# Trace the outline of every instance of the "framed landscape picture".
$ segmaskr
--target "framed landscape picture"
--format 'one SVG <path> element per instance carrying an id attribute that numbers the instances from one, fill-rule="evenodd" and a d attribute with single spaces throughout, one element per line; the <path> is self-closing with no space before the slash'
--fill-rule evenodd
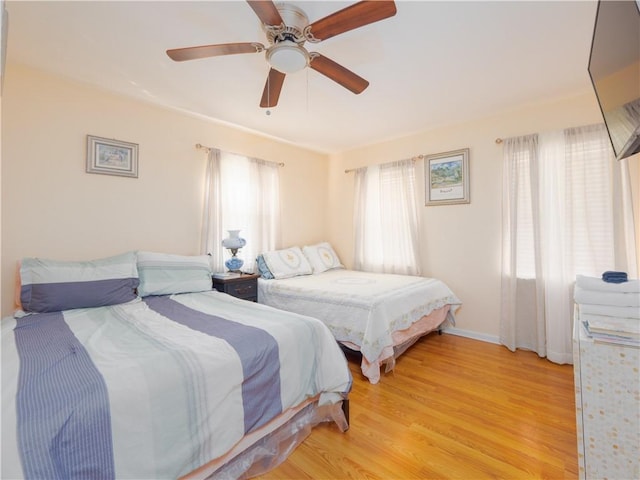
<path id="1" fill-rule="evenodd" d="M 134 177 L 138 178 L 138 145 L 133 143 L 87 135 L 87 157 L 86 172 L 92 173 Z"/>
<path id="2" fill-rule="evenodd" d="M 425 156 L 425 206 L 458 204 L 463 203 L 470 203 L 469 188 L 469 148 L 437 154 Z"/>

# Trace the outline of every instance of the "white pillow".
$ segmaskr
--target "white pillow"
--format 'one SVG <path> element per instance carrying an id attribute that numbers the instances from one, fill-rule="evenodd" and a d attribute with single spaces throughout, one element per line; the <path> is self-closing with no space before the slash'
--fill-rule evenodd
<path id="1" fill-rule="evenodd" d="M 212 289 L 212 285 L 210 257 L 206 255 L 194 256 L 187 256 L 149 252 L 137 252 L 137 265 L 140 282 L 137 293 L 142 297 L 152 295 L 164 295 L 206 291 Z"/>
<path id="2" fill-rule="evenodd" d="M 324 242 L 311 246 L 307 246 L 303 247 L 303 252 L 312 267 L 314 275 L 315 274 L 321 273 L 331 269 L 340 268 L 344 268 L 332 246 L 328 242 Z"/>
<path id="3" fill-rule="evenodd" d="M 299 246 L 296 246 L 291 248 L 263 253 L 264 260 L 268 268 L 276 279 L 288 278 L 300 275 L 308 275 L 312 273 L 312 268 Z"/>

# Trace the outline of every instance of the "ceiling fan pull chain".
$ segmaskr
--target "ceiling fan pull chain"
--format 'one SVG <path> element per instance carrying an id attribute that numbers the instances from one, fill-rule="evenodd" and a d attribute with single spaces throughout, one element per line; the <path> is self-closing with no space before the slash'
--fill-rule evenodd
<path id="1" fill-rule="evenodd" d="M 309 114 L 309 69 L 306 69 L 306 93 L 306 100 L 307 114 Z"/>
<path id="2" fill-rule="evenodd" d="M 270 71 L 267 77 L 267 105 L 271 105 L 270 100 L 270 76 L 271 78 Z M 269 108 L 267 108 L 266 113 L 266 114 L 268 117 L 271 113 Z"/>

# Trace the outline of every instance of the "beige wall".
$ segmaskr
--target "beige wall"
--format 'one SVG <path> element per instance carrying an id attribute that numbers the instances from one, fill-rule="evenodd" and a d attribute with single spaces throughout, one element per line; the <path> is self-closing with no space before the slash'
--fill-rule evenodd
<path id="1" fill-rule="evenodd" d="M 187 254 L 198 253 L 205 154 L 193 146 L 199 143 L 287 164 L 280 172 L 283 226 L 282 246 L 303 245 L 326 239 L 334 245 L 345 264 L 351 265 L 353 246 L 353 174 L 343 173 L 348 168 L 470 147 L 471 204 L 424 207 L 423 164 L 417 163 L 422 231 L 423 273 L 443 279 L 465 303 L 458 316 L 457 329 L 493 341 L 498 336 L 500 308 L 501 176 L 502 147 L 495 144 L 495 139 L 598 122 L 602 120 L 592 92 L 556 102 L 534 105 L 475 122 L 430 131 L 329 157 L 96 89 L 16 65 L 9 65 L 2 100 L 2 314 L 11 313 L 15 262 L 26 255 L 63 259 L 90 259 L 134 249 L 144 249 Z M 140 147 L 140 174 L 138 179 L 85 174 L 85 138 L 89 134 L 139 143 Z M 637 216 L 640 211 L 640 155 L 630 158 Z"/>
<path id="2" fill-rule="evenodd" d="M 206 154 L 194 147 L 198 143 L 286 164 L 281 171 L 281 191 L 283 226 L 282 245 L 311 243 L 322 240 L 326 227 L 324 198 L 327 186 L 327 156 L 169 110 L 136 101 L 18 65 L 7 65 L 2 101 L 2 316 L 12 312 L 16 261 L 26 256 L 62 259 L 91 259 L 137 249 L 184 254 L 199 254 L 203 188 Z M 139 179 L 85 173 L 86 134 L 139 143 Z"/>
<path id="3" fill-rule="evenodd" d="M 444 280 L 464 303 L 457 319 L 457 329 L 464 334 L 495 341 L 499 334 L 501 247 L 501 177 L 502 147 L 495 143 L 496 139 L 595 123 L 602 121 L 595 97 L 590 91 L 584 94 L 557 102 L 533 105 L 479 121 L 443 128 L 332 156 L 329 177 L 330 238 L 342 259 L 350 266 L 353 258 L 352 211 L 353 199 L 353 174 L 344 174 L 345 169 L 408 158 L 422 154 L 432 154 L 470 147 L 470 204 L 424 207 L 424 177 L 423 162 L 418 162 L 418 179 L 422 233 L 423 274 Z M 640 154 L 631 159 L 636 196 L 635 203 L 637 208 L 640 187 L 638 167 Z"/>

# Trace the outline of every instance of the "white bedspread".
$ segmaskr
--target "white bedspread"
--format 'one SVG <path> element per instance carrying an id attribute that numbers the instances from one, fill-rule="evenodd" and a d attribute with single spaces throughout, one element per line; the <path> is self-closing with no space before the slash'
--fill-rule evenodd
<path id="1" fill-rule="evenodd" d="M 2 320 L 2 478 L 151 478 L 176 478 L 227 452 L 247 434 L 283 411 L 319 394 L 321 404 L 339 401 L 352 385 L 345 357 L 322 322 L 242 300 L 215 291 L 163 297 L 163 310 L 155 304 L 140 300 L 116 306 L 72 310 Z M 174 321 L 165 315 L 170 310 L 195 315 L 191 324 Z M 90 372 L 90 382 L 73 379 L 77 372 Z M 86 456 L 78 454 L 88 442 L 97 448 Z M 210 324 L 220 325 L 218 332 L 206 331 Z M 98 449 L 103 458 L 92 459 Z M 49 385 L 43 392 L 40 383 Z"/>
<path id="2" fill-rule="evenodd" d="M 335 269 L 320 274 L 299 276 L 293 278 L 277 280 L 259 279 L 259 302 L 285 310 L 319 318 L 327 325 L 337 340 L 341 342 L 350 342 L 360 347 L 363 356 L 370 362 L 376 361 L 385 348 L 393 345 L 392 332 L 406 329 L 420 318 L 445 305 L 451 305 L 452 315 L 461 302 L 445 283 L 433 278 L 364 272 L 341 269 Z"/>

